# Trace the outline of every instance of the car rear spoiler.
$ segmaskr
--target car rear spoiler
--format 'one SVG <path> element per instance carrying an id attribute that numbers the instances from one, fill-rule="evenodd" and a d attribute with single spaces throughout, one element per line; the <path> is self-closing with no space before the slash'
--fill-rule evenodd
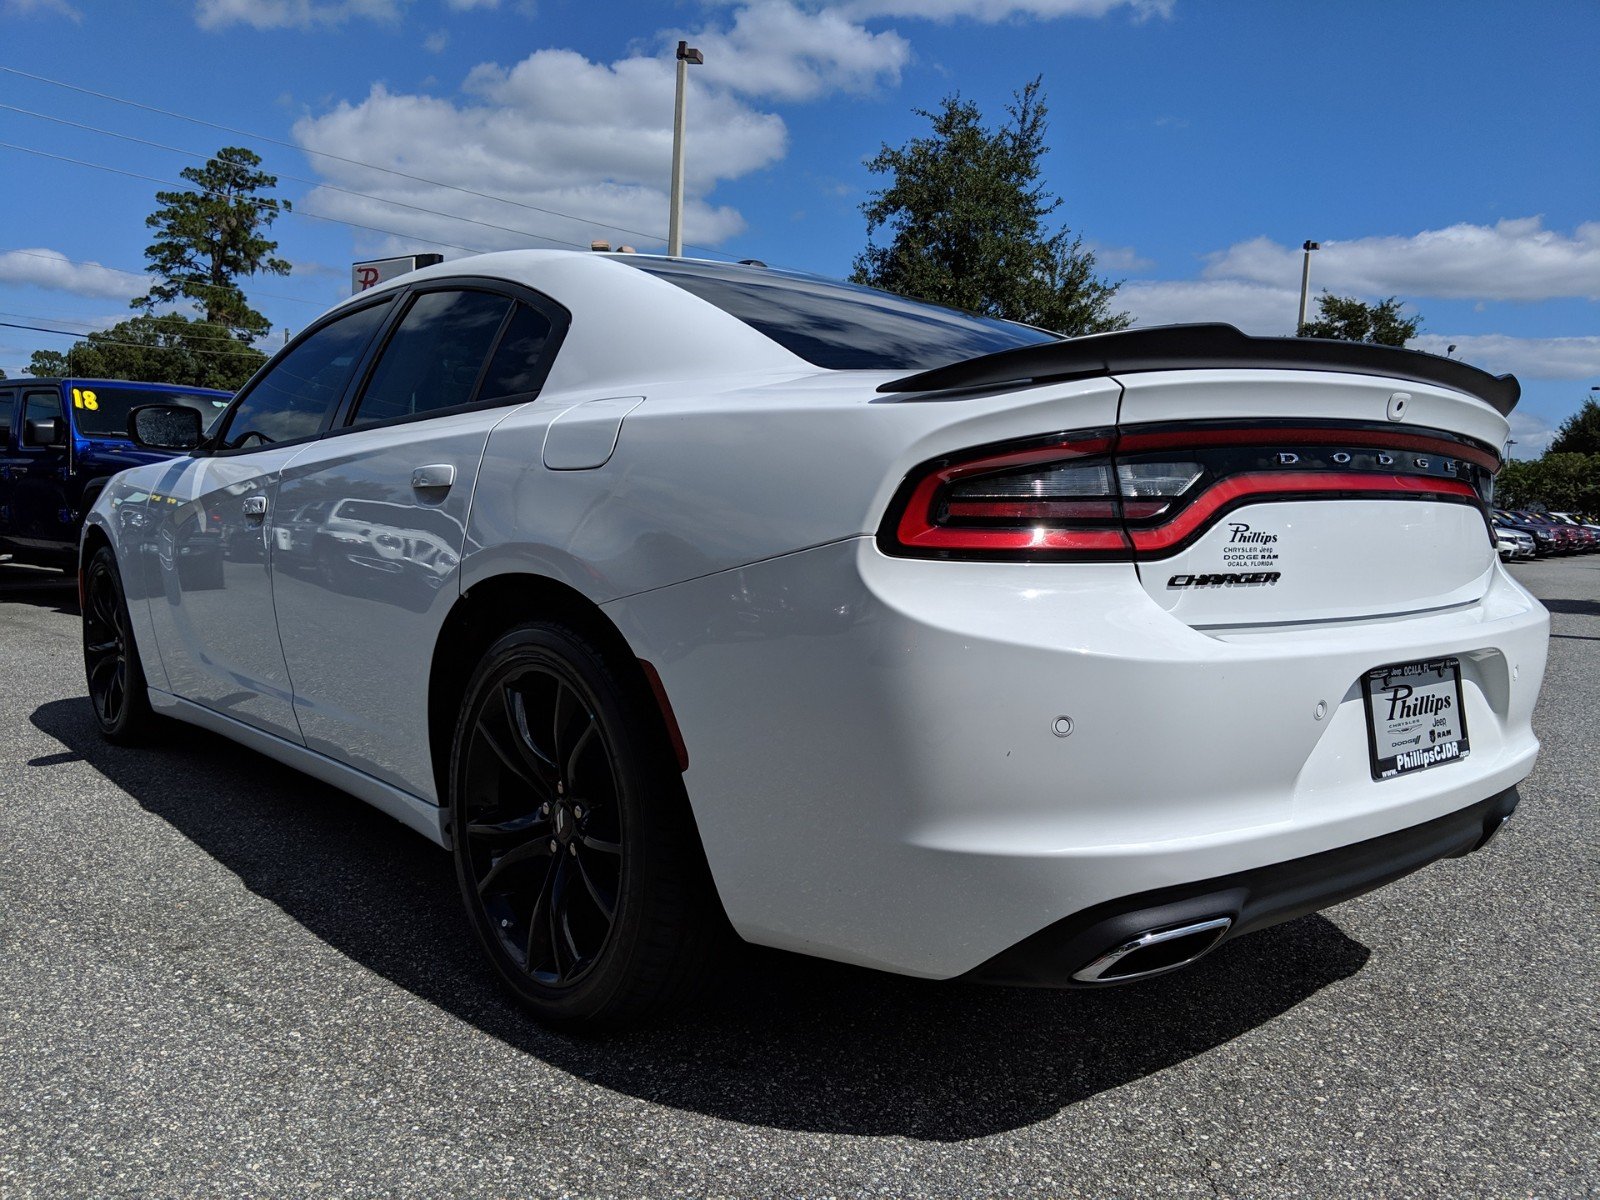
<path id="1" fill-rule="evenodd" d="M 992 353 L 892 380 L 876 389 L 884 393 L 944 391 L 1059 381 L 1138 372 L 1190 369 L 1264 368 L 1337 371 L 1445 386 L 1477 397 L 1508 416 L 1520 399 L 1520 384 L 1512 374 L 1496 376 L 1459 360 L 1401 348 L 1348 341 L 1294 337 L 1252 337 L 1225 323 L 1199 323 L 1142 328 L 1071 338 Z"/>

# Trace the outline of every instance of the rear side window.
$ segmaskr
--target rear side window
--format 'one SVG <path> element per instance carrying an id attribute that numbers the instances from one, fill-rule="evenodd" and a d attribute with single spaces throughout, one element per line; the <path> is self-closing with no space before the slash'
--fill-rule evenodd
<path id="1" fill-rule="evenodd" d="M 810 275 L 767 268 L 624 256 L 614 259 L 675 284 L 732 315 L 810 363 L 829 369 L 926 369 L 1008 349 L 1054 341 L 1055 335 L 1030 327 L 915 301 L 887 292 Z"/>
<path id="2" fill-rule="evenodd" d="M 388 304 L 377 304 L 339 318 L 305 338 L 269 366 L 232 412 L 222 436 L 222 449 L 243 449 L 313 436 L 320 432 L 327 417 L 341 399 L 363 351 L 388 311 Z"/>
<path id="3" fill-rule="evenodd" d="M 352 424 L 359 426 L 458 407 L 472 402 L 486 361 L 513 302 L 507 297 L 478 291 L 432 291 L 417 295 L 385 348 L 359 402 Z"/>
<path id="4" fill-rule="evenodd" d="M 15 409 L 15 393 L 10 391 L 0 391 L 0 445 L 9 442 Z"/>
<path id="5" fill-rule="evenodd" d="M 518 304 L 516 311 L 508 325 L 486 373 L 479 398 L 486 401 L 537 392 L 543 383 L 550 365 L 545 353 L 553 332 L 553 324 L 548 316 L 526 304 Z"/>

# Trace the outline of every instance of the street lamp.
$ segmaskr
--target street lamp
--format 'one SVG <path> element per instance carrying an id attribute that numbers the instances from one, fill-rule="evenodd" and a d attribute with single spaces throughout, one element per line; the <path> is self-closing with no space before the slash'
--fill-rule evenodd
<path id="1" fill-rule="evenodd" d="M 668 255 L 674 257 L 681 256 L 682 250 L 683 161 L 684 151 L 686 85 L 688 64 L 704 64 L 704 56 L 700 50 L 688 47 L 687 42 L 679 40 L 676 53 L 676 92 L 669 220 Z"/>
<path id="2" fill-rule="evenodd" d="M 1307 239 L 1303 244 L 1302 249 L 1304 254 L 1299 309 L 1299 317 L 1297 325 L 1297 336 L 1304 336 L 1308 293 L 1310 252 L 1320 249 L 1320 243 Z"/>

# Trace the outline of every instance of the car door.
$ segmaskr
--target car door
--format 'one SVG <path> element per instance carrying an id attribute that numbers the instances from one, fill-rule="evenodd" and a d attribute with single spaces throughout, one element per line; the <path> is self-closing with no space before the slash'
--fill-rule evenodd
<path id="1" fill-rule="evenodd" d="M 213 443 L 202 453 L 170 462 L 159 477 L 148 504 L 158 585 L 151 589 L 150 614 L 169 687 L 178 696 L 292 741 L 303 741 L 294 717 L 289 677 L 277 636 L 266 543 L 281 470 L 327 429 L 388 313 L 392 296 L 314 326 L 255 377 L 222 419 Z"/>
<path id="2" fill-rule="evenodd" d="M 428 739 L 427 699 L 432 646 L 460 589 L 458 574 L 469 504 L 489 432 L 514 406 L 534 398 L 566 326 L 565 312 L 529 292 L 446 281 L 410 291 L 363 386 L 337 428 L 283 469 L 276 506 L 289 523 L 273 541 L 273 578 L 279 637 L 294 689 L 295 713 L 308 746 L 427 800 L 437 798 Z"/>
<path id="3" fill-rule="evenodd" d="M 6 549 L 12 530 L 11 510 L 13 495 L 13 482 L 11 477 L 16 443 L 14 428 L 17 404 L 17 390 L 13 387 L 0 386 L 0 549 Z"/>
<path id="4" fill-rule="evenodd" d="M 7 457 L 11 489 L 11 540 L 23 552 L 55 553 L 75 543 L 73 517 L 66 500 L 66 482 L 70 473 L 70 438 L 60 387 L 53 384 L 20 388 L 21 416 L 17 424 L 18 439 L 14 451 Z"/>

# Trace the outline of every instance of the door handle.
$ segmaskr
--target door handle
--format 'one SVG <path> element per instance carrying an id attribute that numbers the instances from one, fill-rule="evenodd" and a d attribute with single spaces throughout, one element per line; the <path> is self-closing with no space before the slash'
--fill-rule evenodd
<path id="1" fill-rule="evenodd" d="M 262 496 L 251 496 L 245 498 L 242 503 L 243 514 L 247 519 L 260 520 L 265 517 L 268 507 L 266 498 Z"/>
<path id="2" fill-rule="evenodd" d="M 446 463 L 426 465 L 414 468 L 411 478 L 411 487 L 418 491 L 448 492 L 455 480 L 456 470 L 455 465 Z"/>

